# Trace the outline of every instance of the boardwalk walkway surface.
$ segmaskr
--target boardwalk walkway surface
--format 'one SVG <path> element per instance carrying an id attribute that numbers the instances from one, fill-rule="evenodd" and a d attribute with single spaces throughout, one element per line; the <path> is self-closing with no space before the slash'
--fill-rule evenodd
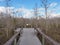
<path id="1" fill-rule="evenodd" d="M 24 28 L 23 31 L 24 32 L 20 35 L 22 35 L 19 40 L 17 44 L 18 45 L 41 45 L 41 43 L 39 39 L 37 38 L 36 34 L 37 32 L 33 29 L 35 28 Z"/>

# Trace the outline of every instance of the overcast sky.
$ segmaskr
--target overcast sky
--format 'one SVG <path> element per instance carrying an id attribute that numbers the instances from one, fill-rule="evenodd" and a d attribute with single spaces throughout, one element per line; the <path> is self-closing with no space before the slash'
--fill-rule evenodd
<path id="1" fill-rule="evenodd" d="M 35 7 L 36 2 L 37 3 L 39 12 L 38 11 L 40 17 L 41 16 L 44 15 L 44 8 L 45 7 L 41 6 L 41 1 L 39 0 L 12 0 L 9 2 L 9 6 L 11 6 L 8 8 L 13 9 L 15 10 L 13 11 L 18 11 L 19 13 L 14 16 L 18 16 L 16 15 L 21 16 L 21 14 L 22 12 L 22 16 L 28 18 L 33 17 L 34 13 L 33 15 L 33 10 Z M 48 9 L 48 15 L 50 15 L 50 17 L 57 17 L 55 16 L 59 17 L 60 15 L 60 0 L 49 0 L 48 3 L 50 3 L 50 7 Z M 5 12 L 6 2 L 5 0 L 0 0 L 0 12 Z M 10 12 L 11 14 L 12 9 Z M 44 17 L 45 16 L 43 16 L 43 17 Z"/>

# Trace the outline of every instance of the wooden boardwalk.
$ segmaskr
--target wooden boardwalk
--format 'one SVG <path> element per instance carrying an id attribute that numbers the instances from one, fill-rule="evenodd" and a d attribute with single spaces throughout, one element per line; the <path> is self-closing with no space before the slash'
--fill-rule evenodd
<path id="1" fill-rule="evenodd" d="M 33 29 L 35 28 L 25 28 L 21 31 L 24 33 L 22 33 L 20 38 L 17 44 L 18 45 L 42 45 L 40 41 L 36 35 L 37 31 L 35 30 Z"/>

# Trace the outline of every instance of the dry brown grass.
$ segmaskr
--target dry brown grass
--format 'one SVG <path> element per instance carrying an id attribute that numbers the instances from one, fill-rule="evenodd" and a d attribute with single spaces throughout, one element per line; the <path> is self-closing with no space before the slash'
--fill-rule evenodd
<path id="1" fill-rule="evenodd" d="M 46 30 L 46 26 L 48 26 L 46 35 L 50 36 L 52 38 L 58 42 L 60 43 L 60 24 L 58 19 L 57 18 L 58 21 L 56 22 L 55 18 L 52 22 L 52 18 L 51 21 L 50 19 L 47 25 L 43 24 L 41 24 L 41 27 L 40 27 L 45 34 Z M 60 19 L 60 18 L 59 17 L 59 19 Z M 43 22 L 44 22 L 44 21 L 43 20 Z"/>

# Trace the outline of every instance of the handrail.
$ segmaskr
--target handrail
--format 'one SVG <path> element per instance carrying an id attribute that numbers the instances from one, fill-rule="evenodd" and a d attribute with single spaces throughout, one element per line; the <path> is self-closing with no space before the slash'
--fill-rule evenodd
<path id="1" fill-rule="evenodd" d="M 60 43 L 57 42 L 45 34 L 38 28 L 34 28 L 43 36 L 45 36 L 43 37 L 49 40 L 49 41 L 53 43 L 53 45 L 60 45 Z"/>
<path id="2" fill-rule="evenodd" d="M 19 32 L 23 29 L 19 29 L 21 30 L 13 36 L 10 40 L 9 40 L 3 45 L 12 45 L 13 41 L 17 38 L 17 36 L 21 33 Z"/>

